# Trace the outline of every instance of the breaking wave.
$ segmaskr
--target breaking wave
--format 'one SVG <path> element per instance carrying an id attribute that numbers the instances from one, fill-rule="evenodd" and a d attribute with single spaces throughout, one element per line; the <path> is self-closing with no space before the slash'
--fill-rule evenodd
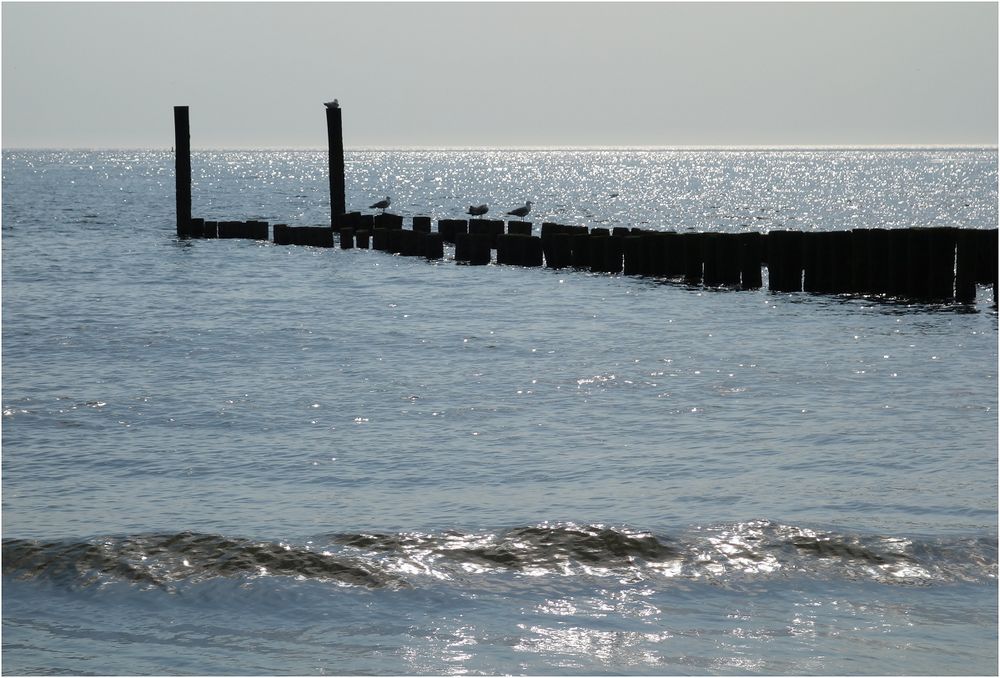
<path id="1" fill-rule="evenodd" d="M 142 587 L 173 590 L 177 585 L 217 578 L 289 577 L 351 586 L 385 589 L 419 587 L 431 579 L 466 581 L 489 575 L 613 577 L 668 583 L 671 579 L 733 581 L 748 578 L 800 576 L 818 578 L 868 580 L 885 584 L 918 586 L 995 580 L 997 576 L 997 541 L 996 537 L 923 539 L 828 533 L 766 521 L 699 528 L 670 538 L 628 528 L 566 523 L 518 527 L 499 532 L 383 533 L 331 534 L 296 543 L 262 541 L 190 532 L 97 538 L 81 541 L 3 540 L 3 575 L 21 579 L 41 579 L 79 588 L 121 581 Z"/>

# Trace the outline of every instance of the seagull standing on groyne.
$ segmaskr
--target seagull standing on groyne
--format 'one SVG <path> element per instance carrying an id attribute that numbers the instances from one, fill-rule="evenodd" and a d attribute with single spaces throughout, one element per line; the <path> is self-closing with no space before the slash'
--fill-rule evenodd
<path id="1" fill-rule="evenodd" d="M 506 214 L 520 217 L 522 220 L 529 213 L 531 209 L 532 201 L 527 201 L 525 205 L 508 212 Z"/>
<path id="2" fill-rule="evenodd" d="M 380 209 L 384 213 L 385 209 L 388 208 L 391 202 L 391 199 L 388 195 L 385 199 L 378 202 L 370 206 L 370 209 Z"/>
<path id="3" fill-rule="evenodd" d="M 467 213 L 472 216 L 481 216 L 488 212 L 488 206 L 485 204 L 477 206 L 469 206 Z"/>

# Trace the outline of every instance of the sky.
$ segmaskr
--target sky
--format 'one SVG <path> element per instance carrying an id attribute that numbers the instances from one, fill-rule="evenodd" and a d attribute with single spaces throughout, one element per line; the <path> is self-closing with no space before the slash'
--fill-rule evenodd
<path id="1" fill-rule="evenodd" d="M 326 148 L 324 102 L 338 97 L 343 109 L 345 147 L 405 147 L 996 145 L 998 136 L 998 6 L 996 2 L 780 3 L 668 2 L 358 3 L 334 2 L 110 3 L 2 2 L 2 144 L 4 148 L 170 148 L 173 144 L 173 105 L 190 105 L 192 148 Z"/>

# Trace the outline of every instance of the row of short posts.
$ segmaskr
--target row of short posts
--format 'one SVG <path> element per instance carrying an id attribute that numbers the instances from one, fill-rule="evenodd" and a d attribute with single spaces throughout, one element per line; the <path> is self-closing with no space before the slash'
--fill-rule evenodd
<path id="1" fill-rule="evenodd" d="M 819 294 L 880 295 L 930 301 L 974 302 L 977 284 L 994 285 L 994 304 L 997 297 L 997 229 L 919 228 L 811 232 L 776 230 L 766 233 L 681 233 L 617 227 L 613 229 L 542 223 L 540 237 L 533 236 L 530 222 L 479 219 L 439 219 L 435 233 L 429 216 L 413 216 L 411 230 L 404 229 L 402 216 L 388 213 L 374 215 L 352 212 L 340 216 L 338 234 L 341 249 L 370 248 L 400 255 L 442 259 L 444 243 L 455 245 L 455 261 L 476 265 L 490 264 L 495 249 L 497 264 L 560 269 L 570 267 L 593 272 L 680 279 L 691 285 L 750 290 L 762 288 L 761 266 L 768 267 L 768 289 L 774 292 L 805 292 Z M 268 239 L 269 225 L 263 221 L 208 221 L 192 217 L 183 230 L 182 237 Z M 331 227 L 273 225 L 274 244 L 335 247 L 334 232 Z"/>
<path id="2" fill-rule="evenodd" d="M 726 234 L 708 233 L 684 233 L 653 231 L 636 228 L 593 228 L 543 223 L 541 237 L 547 266 L 554 268 L 570 267 L 595 272 L 654 277 L 680 278 L 691 284 L 715 287 L 722 286 L 743 289 L 757 289 L 761 287 L 761 266 L 763 262 L 763 236 L 759 233 Z"/>
<path id="3" fill-rule="evenodd" d="M 997 294 L 997 229 L 983 230 L 933 227 L 902 229 L 861 229 L 827 232 L 772 231 L 767 234 L 766 257 L 769 273 L 769 289 L 778 292 L 805 292 L 823 294 L 881 295 L 921 300 L 970 302 L 975 300 L 977 284 L 993 284 L 995 303 Z"/>
<path id="4" fill-rule="evenodd" d="M 321 226 L 305 226 L 293 227 L 283 224 L 275 224 L 273 230 L 273 241 L 275 245 L 298 245 L 330 248 L 334 246 L 333 228 Z"/>
<path id="5" fill-rule="evenodd" d="M 220 238 L 224 239 L 237 238 L 260 240 L 269 240 L 269 222 L 252 220 L 248 221 L 207 221 L 201 218 L 192 218 L 184 223 L 178 223 L 178 235 L 182 238 L 206 238 L 213 239 Z"/>

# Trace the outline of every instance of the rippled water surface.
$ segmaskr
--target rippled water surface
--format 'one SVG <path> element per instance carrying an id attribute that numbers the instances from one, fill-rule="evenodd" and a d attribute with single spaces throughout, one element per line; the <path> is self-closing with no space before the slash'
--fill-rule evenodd
<path id="1" fill-rule="evenodd" d="M 582 673 L 995 674 L 997 669 L 997 318 L 991 290 L 980 286 L 975 305 L 917 305 L 895 300 L 708 290 L 667 281 L 563 270 L 463 266 L 356 250 L 329 250 L 232 240 L 178 241 L 174 234 L 172 156 L 161 152 L 17 152 L 3 155 L 3 669 L 4 673 L 217 674 Z M 700 230 L 829 229 L 926 225 L 996 228 L 996 150 L 916 151 L 358 151 L 348 154 L 348 205 L 361 209 L 388 194 L 398 214 L 457 218 L 469 204 L 489 203 L 495 214 L 533 200 L 532 221 Z M 194 154 L 194 213 L 205 217 L 319 225 L 328 219 L 324 153 L 208 151 Z"/>

